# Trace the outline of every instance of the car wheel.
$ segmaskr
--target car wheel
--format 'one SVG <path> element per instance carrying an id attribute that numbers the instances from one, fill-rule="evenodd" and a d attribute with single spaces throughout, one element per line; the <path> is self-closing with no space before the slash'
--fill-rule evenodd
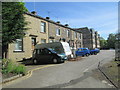
<path id="1" fill-rule="evenodd" d="M 97 52 L 94 52 L 94 55 L 97 55 Z"/>
<path id="2" fill-rule="evenodd" d="M 93 55 L 93 53 L 89 53 L 92 55 Z"/>
<path id="3" fill-rule="evenodd" d="M 58 63 L 58 59 L 54 58 L 53 59 L 53 63 Z"/>
<path id="4" fill-rule="evenodd" d="M 87 52 L 86 56 L 88 57 L 89 55 Z"/>
<path id="5" fill-rule="evenodd" d="M 33 65 L 34 63 L 35 65 L 39 63 L 38 62 L 35 58 L 33 61 Z"/>
<path id="6" fill-rule="evenodd" d="M 84 57 L 84 55 L 81 56 Z"/>

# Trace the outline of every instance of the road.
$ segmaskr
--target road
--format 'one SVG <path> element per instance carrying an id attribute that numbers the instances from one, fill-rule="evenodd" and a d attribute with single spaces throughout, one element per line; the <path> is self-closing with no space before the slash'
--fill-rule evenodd
<path id="1" fill-rule="evenodd" d="M 8 84 L 4 85 L 3 84 L 3 88 L 110 88 L 110 86 L 97 79 L 92 76 L 93 73 L 92 70 L 96 69 L 100 60 L 104 61 L 104 63 L 106 63 L 110 61 L 114 58 L 115 54 L 114 55 L 115 51 L 113 50 L 106 50 L 102 51 L 101 49 L 101 52 L 97 55 L 92 55 L 88 57 L 83 57 L 81 60 L 77 61 L 71 61 L 73 62 L 68 61 L 65 63 L 61 64 L 57 64 L 53 66 L 49 67 L 34 71 L 32 75 L 28 78 L 20 79 Z"/>

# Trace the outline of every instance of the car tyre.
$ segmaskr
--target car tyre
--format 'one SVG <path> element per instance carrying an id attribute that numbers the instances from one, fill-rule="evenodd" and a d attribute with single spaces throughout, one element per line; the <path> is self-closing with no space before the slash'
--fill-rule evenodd
<path id="1" fill-rule="evenodd" d="M 94 52 L 94 55 L 97 55 L 97 52 Z"/>
<path id="2" fill-rule="evenodd" d="M 53 58 L 53 60 L 52 60 L 54 64 L 58 63 L 58 59 L 57 58 Z"/>
<path id="3" fill-rule="evenodd" d="M 81 56 L 84 57 L 84 55 Z"/>
<path id="4" fill-rule="evenodd" d="M 87 52 L 86 56 L 88 57 L 89 55 Z"/>
<path id="5" fill-rule="evenodd" d="M 38 63 L 39 62 L 35 59 L 33 59 L 33 64 L 37 65 Z"/>

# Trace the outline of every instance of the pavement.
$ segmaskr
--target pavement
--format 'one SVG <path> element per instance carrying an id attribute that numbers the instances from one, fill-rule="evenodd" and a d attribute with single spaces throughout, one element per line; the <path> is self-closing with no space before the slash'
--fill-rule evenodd
<path id="1" fill-rule="evenodd" d="M 88 57 L 83 57 L 82 60 L 76 61 L 67 61 L 66 63 L 60 64 L 36 65 L 31 65 L 25 66 L 28 68 L 26 69 L 32 72 L 31 74 L 26 77 L 16 80 L 7 84 L 3 85 L 3 88 L 113 88 L 113 87 L 109 82 L 102 80 L 102 81 L 94 76 L 95 72 L 92 71 L 98 68 L 97 67 L 99 62 L 99 61 L 103 60 L 105 61 L 104 63 L 110 62 L 114 57 L 115 56 L 114 53 L 116 51 L 112 50 L 103 50 L 97 55 L 92 55 Z"/>

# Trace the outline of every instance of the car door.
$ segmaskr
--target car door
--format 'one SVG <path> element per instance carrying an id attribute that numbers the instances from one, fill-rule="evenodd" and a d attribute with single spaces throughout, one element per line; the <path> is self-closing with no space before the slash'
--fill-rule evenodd
<path id="1" fill-rule="evenodd" d="M 51 60 L 52 56 L 53 56 L 51 52 L 47 49 L 45 48 L 46 49 L 42 49 L 42 54 L 43 52 L 42 59 L 46 62 L 52 61 Z"/>
<path id="2" fill-rule="evenodd" d="M 36 49 L 36 55 L 35 56 L 38 61 L 42 62 L 43 54 L 42 55 L 42 50 L 40 49 Z"/>
<path id="3" fill-rule="evenodd" d="M 81 48 L 80 50 L 79 48 L 78 53 L 79 56 L 84 55 L 84 52 Z"/>

